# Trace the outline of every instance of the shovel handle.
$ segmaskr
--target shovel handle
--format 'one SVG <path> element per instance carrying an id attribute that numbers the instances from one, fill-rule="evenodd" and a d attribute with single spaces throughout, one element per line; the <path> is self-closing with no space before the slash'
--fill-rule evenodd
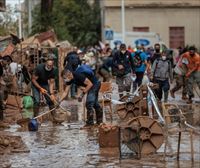
<path id="1" fill-rule="evenodd" d="M 54 103 L 54 104 L 56 107 L 55 106 L 54 110 L 58 107 L 59 107 L 64 111 L 66 112 L 68 116 L 71 116 L 71 114 L 68 109 L 66 109 L 60 105 L 60 104 L 56 99 Z M 46 94 L 50 99 L 50 96 L 47 92 Z"/>
<path id="2" fill-rule="evenodd" d="M 46 114 L 47 114 L 55 110 L 56 108 L 54 106 L 54 108 L 50 110 L 39 115 L 33 118 L 36 119 L 45 115 Z"/>

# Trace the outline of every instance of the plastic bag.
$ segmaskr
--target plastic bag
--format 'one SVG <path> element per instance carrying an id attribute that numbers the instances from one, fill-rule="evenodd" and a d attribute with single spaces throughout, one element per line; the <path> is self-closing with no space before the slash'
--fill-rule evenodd
<path id="1" fill-rule="evenodd" d="M 23 106 L 24 107 L 22 108 L 29 109 L 33 108 L 33 104 L 34 106 L 33 100 L 31 96 L 24 96 L 22 102 Z"/>

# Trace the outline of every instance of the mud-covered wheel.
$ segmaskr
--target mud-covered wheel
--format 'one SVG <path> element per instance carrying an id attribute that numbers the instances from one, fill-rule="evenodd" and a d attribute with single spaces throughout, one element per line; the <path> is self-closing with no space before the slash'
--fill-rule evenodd
<path id="1" fill-rule="evenodd" d="M 126 102 L 128 100 L 129 96 L 130 95 L 126 95 L 122 96 L 119 100 L 119 101 Z"/>
<path id="2" fill-rule="evenodd" d="M 155 153 L 160 147 L 163 144 L 164 140 L 163 130 L 161 125 L 155 120 L 149 117 L 145 116 L 141 116 L 132 119 L 128 121 L 126 126 L 123 126 L 122 133 L 122 142 L 131 150 L 137 153 L 146 154 Z"/>

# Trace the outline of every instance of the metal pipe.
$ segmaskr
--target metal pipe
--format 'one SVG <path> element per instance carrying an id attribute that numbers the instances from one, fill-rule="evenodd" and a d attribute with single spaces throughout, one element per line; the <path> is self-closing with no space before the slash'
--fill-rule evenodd
<path id="1" fill-rule="evenodd" d="M 125 43 L 125 9 L 124 0 L 121 0 L 121 10 L 122 24 L 121 22 L 122 26 L 122 42 Z"/>
<path id="2" fill-rule="evenodd" d="M 160 120 L 161 120 L 161 122 L 165 124 L 165 121 L 161 114 L 160 110 L 159 110 L 155 96 L 153 92 L 149 86 L 148 85 L 147 83 L 147 87 L 150 94 L 150 97 L 154 106 L 155 110 L 158 115 Z"/>

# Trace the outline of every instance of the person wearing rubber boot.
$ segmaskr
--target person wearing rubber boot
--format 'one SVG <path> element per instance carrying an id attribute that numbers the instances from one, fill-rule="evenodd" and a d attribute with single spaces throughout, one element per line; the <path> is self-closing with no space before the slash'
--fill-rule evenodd
<path id="1" fill-rule="evenodd" d="M 54 103 L 55 99 L 54 92 L 53 87 L 54 89 L 55 80 L 54 61 L 54 57 L 52 56 L 48 56 L 46 63 L 39 64 L 35 69 L 33 74 L 32 77 L 32 90 L 34 101 L 34 117 L 38 116 L 39 112 L 40 96 L 42 94 L 43 94 L 50 109 L 54 108 Z M 49 95 L 51 96 L 48 96 Z"/>
<path id="2" fill-rule="evenodd" d="M 96 115 L 96 124 L 98 124 L 98 125 L 102 123 L 103 116 L 103 112 L 101 107 L 99 104 L 98 99 L 98 95 L 101 84 L 94 74 L 94 73 L 91 68 L 87 65 L 81 65 L 73 72 L 72 70 L 68 69 L 66 69 L 64 70 L 62 75 L 66 86 L 65 89 L 64 93 L 61 96 L 60 102 L 61 101 L 68 95 L 70 86 L 73 81 L 77 86 L 81 87 L 85 87 L 84 88 L 82 92 L 78 97 L 78 101 L 81 102 L 85 94 L 86 95 L 87 94 L 86 100 L 87 118 L 86 124 L 85 127 L 91 126 L 94 125 L 94 118 L 93 120 L 94 111 L 95 109 Z"/>
<path id="3" fill-rule="evenodd" d="M 159 88 L 155 89 L 155 93 L 158 99 L 161 101 L 163 96 L 163 91 L 164 93 L 164 102 L 167 102 L 168 100 L 168 95 L 170 87 L 169 81 L 172 82 L 173 76 L 172 70 L 171 63 L 167 58 L 166 53 L 166 51 L 163 51 L 161 57 L 156 59 L 153 64 L 151 71 L 151 81 L 152 79 L 153 83 L 157 83 L 159 86 Z"/>
<path id="4" fill-rule="evenodd" d="M 188 89 L 188 95 L 189 97 L 187 103 L 190 104 L 192 103 L 192 99 L 194 96 L 193 89 L 195 82 L 200 90 L 200 55 L 196 52 L 196 48 L 194 46 L 190 46 L 189 49 L 189 51 L 183 54 L 183 59 L 187 60 L 185 62 L 185 63 L 187 67 L 186 77 L 188 81 L 187 85 Z"/>
<path id="5" fill-rule="evenodd" d="M 113 56 L 112 69 L 113 76 L 116 76 L 116 83 L 118 86 L 119 97 L 122 98 L 124 95 L 124 93 L 122 92 L 126 91 L 126 94 L 129 94 L 131 89 L 132 80 L 131 79 L 131 72 L 135 72 L 134 71 L 133 61 L 131 57 L 131 53 L 126 49 L 126 45 L 124 43 L 120 45 L 120 50 L 116 52 Z"/>

